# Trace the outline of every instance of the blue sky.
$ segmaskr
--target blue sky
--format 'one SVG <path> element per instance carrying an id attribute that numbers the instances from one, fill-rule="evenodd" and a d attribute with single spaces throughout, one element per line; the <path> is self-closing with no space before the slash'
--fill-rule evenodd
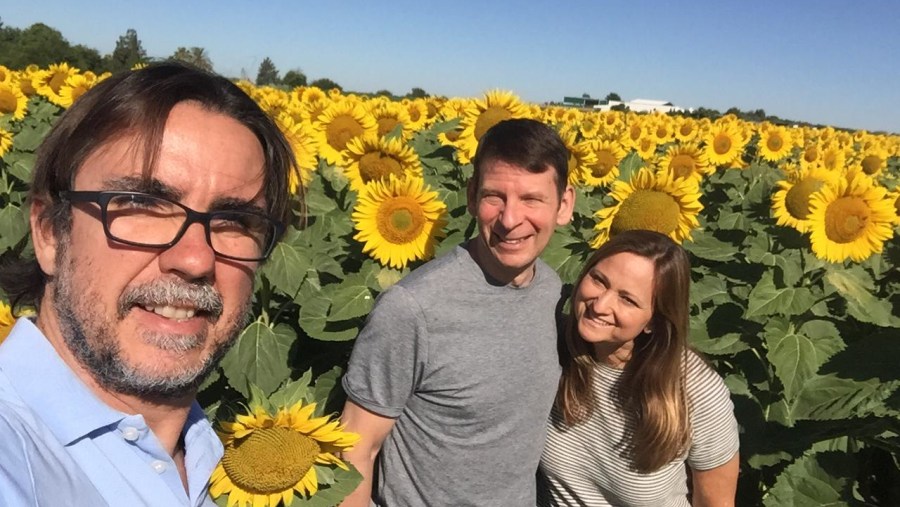
<path id="1" fill-rule="evenodd" d="M 150 56 L 167 57 L 180 45 L 206 48 L 218 72 L 226 75 L 255 77 L 259 63 L 268 55 L 282 73 L 298 67 L 312 79 L 326 77 L 353 91 L 389 90 L 401 95 L 418 86 L 433 94 L 472 97 L 494 88 L 512 90 L 524 100 L 541 103 L 583 93 L 602 98 L 612 90 L 625 98 L 664 99 L 684 107 L 763 109 L 770 115 L 843 127 L 900 132 L 900 3 L 895 0 L 692 1 L 674 2 L 652 0 L 562 1 L 410 1 L 310 1 L 156 0 L 143 2 L 31 0 L 5 3 L 0 18 L 7 25 L 23 28 L 40 21 L 60 30 L 67 40 L 110 52 L 119 36 L 134 27 Z"/>

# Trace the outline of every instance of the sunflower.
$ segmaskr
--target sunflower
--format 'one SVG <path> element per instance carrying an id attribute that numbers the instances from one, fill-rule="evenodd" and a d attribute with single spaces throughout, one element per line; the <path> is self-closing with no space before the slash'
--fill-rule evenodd
<path id="1" fill-rule="evenodd" d="M 692 179 L 674 179 L 668 171 L 655 172 L 648 168 L 642 168 L 632 177 L 630 182 L 614 181 L 610 195 L 617 201 L 614 205 L 598 211 L 595 215 L 598 221 L 595 227 L 597 235 L 592 243 L 592 247 L 598 247 L 619 232 L 636 229 L 653 230 L 667 235 L 678 243 L 690 238 L 692 229 L 699 227 L 697 216 L 703 207 L 699 200 L 700 194 L 697 182 Z"/>
<path id="2" fill-rule="evenodd" d="M 770 126 L 760 132 L 760 139 L 758 145 L 759 153 L 764 160 L 771 162 L 776 162 L 785 158 L 790 154 L 794 146 L 793 137 L 786 128 L 777 126 Z"/>
<path id="3" fill-rule="evenodd" d="M 308 123 L 296 121 L 293 116 L 286 112 L 283 112 L 275 118 L 276 122 L 292 149 L 297 164 L 296 169 L 290 173 L 289 188 L 291 193 L 296 194 L 301 186 L 308 185 L 317 166 L 318 145 L 314 131 Z"/>
<path id="4" fill-rule="evenodd" d="M 833 172 L 818 166 L 806 166 L 802 165 L 798 168 L 789 170 L 786 179 L 776 183 L 779 188 L 772 196 L 772 209 L 777 225 L 791 227 L 802 233 L 809 232 L 810 196 L 826 185 L 835 185 L 840 177 L 839 173 Z"/>
<path id="5" fill-rule="evenodd" d="M 637 150 L 641 144 L 641 140 L 647 137 L 646 132 L 646 123 L 639 117 L 630 114 L 628 123 L 624 128 L 623 134 L 620 142 L 628 149 L 632 149 Z"/>
<path id="6" fill-rule="evenodd" d="M 820 156 L 821 165 L 826 169 L 839 172 L 844 170 L 847 154 L 846 149 L 836 142 L 827 142 L 822 145 Z"/>
<path id="7" fill-rule="evenodd" d="M 9 334 L 12 328 L 15 323 L 15 319 L 12 313 L 10 305 L 1 300 L 0 301 L 0 343 L 2 343 Z"/>
<path id="8" fill-rule="evenodd" d="M 595 138 L 599 134 L 602 124 L 598 114 L 594 113 L 586 113 L 583 117 L 579 125 L 579 131 L 583 138 L 589 140 Z"/>
<path id="9" fill-rule="evenodd" d="M 420 130 L 434 121 L 437 109 L 433 107 L 429 108 L 428 103 L 422 99 L 412 99 L 400 103 L 406 110 L 409 120 L 406 125 L 411 132 L 415 132 Z"/>
<path id="10" fill-rule="evenodd" d="M 4 128 L 0 127 L 0 159 L 2 159 L 12 146 L 13 142 L 13 134 Z"/>
<path id="11" fill-rule="evenodd" d="M 376 102 L 368 111 L 373 116 L 378 126 L 377 131 L 379 136 L 386 136 L 399 126 L 399 134 L 403 140 L 409 140 L 415 131 L 410 127 L 412 122 L 407 109 L 401 104 L 385 100 Z"/>
<path id="12" fill-rule="evenodd" d="M 896 213 L 895 220 L 895 225 L 900 226 L 900 187 L 893 190 L 895 191 L 890 192 L 888 198 L 893 204 Z"/>
<path id="13" fill-rule="evenodd" d="M 83 74 L 75 74 L 66 79 L 65 84 L 61 87 L 59 92 L 60 100 L 59 105 L 64 108 L 68 108 L 82 95 L 95 85 L 96 81 L 96 75 L 92 80 L 89 75 Z"/>
<path id="14" fill-rule="evenodd" d="M 4 65 L 0 65 L 0 83 L 11 83 L 16 73 Z"/>
<path id="15" fill-rule="evenodd" d="M 875 143 L 860 153 L 858 159 L 858 164 L 863 172 L 867 175 L 875 177 L 879 175 L 887 166 L 887 160 L 889 156 L 888 151 Z"/>
<path id="16" fill-rule="evenodd" d="M 401 269 L 414 260 L 431 258 L 434 253 L 435 239 L 444 235 L 443 228 L 446 223 L 446 205 L 438 199 L 438 194 L 426 186 L 421 178 L 415 177 L 398 178 L 390 173 L 388 181 L 372 181 L 360 194 L 351 217 L 358 232 L 353 238 L 363 243 L 363 252 L 368 253 L 383 265 Z"/>
<path id="17" fill-rule="evenodd" d="M 0 83 L 0 116 L 5 115 L 11 115 L 14 120 L 22 120 L 25 116 L 27 108 L 27 98 L 15 82 L 12 81 Z"/>
<path id="18" fill-rule="evenodd" d="M 393 175 L 399 178 L 408 175 L 422 177 L 422 168 L 420 160 L 416 152 L 399 138 L 388 139 L 372 134 L 352 139 L 348 145 L 347 154 L 348 164 L 344 172 L 348 178 L 351 190 L 361 192 L 371 181 L 384 181 L 389 179 L 389 175 Z"/>
<path id="19" fill-rule="evenodd" d="M 596 161 L 583 171 L 581 178 L 586 185 L 593 186 L 603 187 L 607 186 L 619 176 L 619 164 L 627 154 L 623 147 L 617 142 L 611 141 L 594 140 L 590 142 L 590 146 L 595 155 Z"/>
<path id="20" fill-rule="evenodd" d="M 55 104 L 60 105 L 61 99 L 59 92 L 69 77 L 77 74 L 79 70 L 75 67 L 71 67 L 66 63 L 51 64 L 46 71 L 40 71 L 34 74 L 32 80 L 32 84 L 38 94 L 42 95 Z"/>
<path id="21" fill-rule="evenodd" d="M 464 113 L 460 125 L 463 129 L 459 142 L 459 149 L 464 152 L 465 157 L 470 160 L 474 157 L 479 141 L 486 131 L 499 122 L 509 119 L 530 117 L 530 109 L 521 102 L 519 98 L 512 93 L 507 91 L 494 90 L 486 93 L 483 100 L 474 100 Z"/>
<path id="22" fill-rule="evenodd" d="M 705 145 L 705 152 L 710 163 L 715 166 L 726 166 L 733 163 L 741 157 L 746 142 L 740 129 L 732 123 L 724 122 L 718 122 L 713 125 L 704 137 Z"/>
<path id="23" fill-rule="evenodd" d="M 568 183 L 573 185 L 582 183 L 582 177 L 584 172 L 588 171 L 597 161 L 595 152 L 591 148 L 589 141 L 577 141 L 578 131 L 573 128 L 559 133 L 560 137 L 563 141 L 567 149 L 568 155 Z"/>
<path id="24" fill-rule="evenodd" d="M 675 126 L 670 116 L 657 114 L 652 116 L 652 120 L 648 129 L 650 137 L 659 145 L 668 143 L 675 139 Z"/>
<path id="25" fill-rule="evenodd" d="M 818 258 L 833 262 L 841 262 L 849 258 L 857 262 L 863 261 L 874 253 L 882 253 L 883 242 L 891 238 L 896 217 L 895 204 L 888 195 L 885 188 L 877 184 L 869 177 L 863 174 L 857 174 L 851 181 L 841 177 L 836 185 L 826 185 L 810 197 L 809 225 L 811 249 Z"/>
<path id="26" fill-rule="evenodd" d="M 682 142 L 690 142 L 698 137 L 700 130 L 698 122 L 689 117 L 678 117 L 675 124 L 675 129 L 674 131 L 675 139 Z"/>
<path id="27" fill-rule="evenodd" d="M 674 178 L 693 178 L 699 181 L 704 175 L 713 174 L 715 168 L 709 165 L 704 152 L 699 147 L 697 143 L 689 143 L 670 145 L 660 160 L 660 169 L 671 172 Z"/>
<path id="28" fill-rule="evenodd" d="M 377 133 L 378 126 L 375 120 L 358 101 L 346 100 L 339 102 L 334 102 L 325 109 L 313 125 L 317 133 L 317 140 L 319 144 L 320 156 L 333 165 L 341 165 L 345 164 L 344 150 L 351 139 L 370 133 Z"/>
<path id="29" fill-rule="evenodd" d="M 219 435 L 225 447 L 225 454 L 210 478 L 210 495 L 215 498 L 228 494 L 227 506 L 275 507 L 281 502 L 289 506 L 294 500 L 295 492 L 308 498 L 317 493 L 319 488 L 318 476 L 314 465 L 332 465 L 345 470 L 350 469 L 336 454 L 349 449 L 359 441 L 359 435 L 343 431 L 343 426 L 329 417 L 313 417 L 316 405 L 298 403 L 288 408 L 282 408 L 273 416 L 263 407 L 257 406 L 247 414 L 237 415 L 235 422 L 221 422 Z"/>

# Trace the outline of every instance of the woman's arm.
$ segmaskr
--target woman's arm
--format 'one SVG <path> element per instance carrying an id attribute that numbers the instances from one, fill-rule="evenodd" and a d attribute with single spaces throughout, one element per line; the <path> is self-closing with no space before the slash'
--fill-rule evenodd
<path id="1" fill-rule="evenodd" d="M 739 470 L 739 455 L 736 453 L 729 461 L 722 465 L 709 470 L 692 470 L 692 507 L 731 507 L 735 506 L 735 500 Z"/>

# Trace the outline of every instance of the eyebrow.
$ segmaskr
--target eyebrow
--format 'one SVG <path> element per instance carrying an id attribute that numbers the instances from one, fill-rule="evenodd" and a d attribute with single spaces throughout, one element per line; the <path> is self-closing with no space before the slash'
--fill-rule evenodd
<path id="1" fill-rule="evenodd" d="M 179 202 L 184 195 L 182 191 L 155 178 L 145 178 L 138 176 L 123 176 L 125 177 L 110 178 L 103 181 L 102 190 L 114 190 L 136 192 L 141 192 Z M 269 210 L 252 201 L 231 196 L 216 198 L 209 207 L 209 211 L 249 211 L 267 215 Z"/>

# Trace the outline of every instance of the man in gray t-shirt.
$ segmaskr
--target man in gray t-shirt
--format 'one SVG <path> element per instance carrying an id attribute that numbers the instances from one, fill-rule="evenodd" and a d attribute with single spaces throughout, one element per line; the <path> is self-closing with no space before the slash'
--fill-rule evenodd
<path id="1" fill-rule="evenodd" d="M 341 418 L 349 430 L 361 434 L 361 442 L 344 456 L 361 471 L 364 481 L 342 506 L 518 506 L 535 504 L 534 477 L 545 438 L 545 424 L 557 387 L 559 369 L 556 353 L 556 312 L 562 286 L 557 275 L 538 258 L 556 229 L 571 219 L 575 194 L 568 182 L 568 152 L 554 129 L 534 120 L 507 120 L 492 127 L 480 140 L 468 189 L 468 209 L 477 221 L 479 235 L 440 258 L 427 263 L 380 295 L 357 341 L 342 385 L 349 396 Z"/>

